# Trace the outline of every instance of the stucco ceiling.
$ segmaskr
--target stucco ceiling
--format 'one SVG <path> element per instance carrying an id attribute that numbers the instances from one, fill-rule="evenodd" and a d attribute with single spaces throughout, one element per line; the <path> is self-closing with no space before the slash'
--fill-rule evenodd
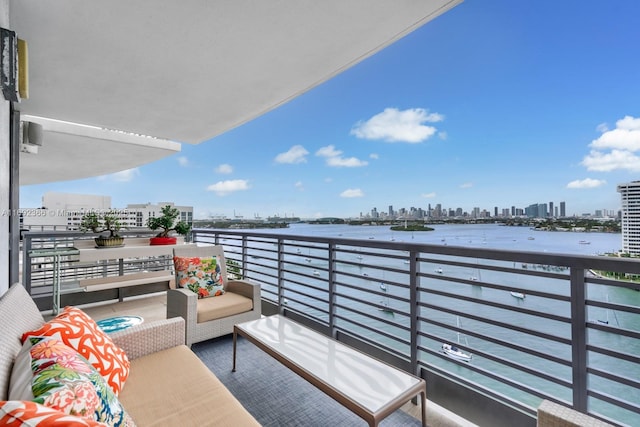
<path id="1" fill-rule="evenodd" d="M 290 100 L 354 65 L 456 5 L 462 0 L 270 0 L 111 0 L 107 2 L 91 0 L 10 0 L 10 27 L 29 44 L 29 97 L 18 105 L 23 114 L 187 143 L 200 143 L 242 124 Z M 21 184 L 36 183 L 37 179 L 22 177 Z M 74 153 L 84 148 L 78 139 L 73 147 Z M 143 164 L 156 158 L 138 158 Z M 78 178 L 87 171 L 77 170 Z M 49 180 L 61 180 L 52 174 Z M 45 133 L 44 145 L 50 136 Z M 117 149 L 126 151 L 126 144 Z"/>

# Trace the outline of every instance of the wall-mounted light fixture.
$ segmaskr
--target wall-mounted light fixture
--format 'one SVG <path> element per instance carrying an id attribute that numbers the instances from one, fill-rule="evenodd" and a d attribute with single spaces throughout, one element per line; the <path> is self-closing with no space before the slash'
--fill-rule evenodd
<path id="1" fill-rule="evenodd" d="M 43 132 L 42 124 L 26 121 L 22 121 L 20 128 L 20 146 L 21 152 L 32 154 L 37 154 L 39 146 L 42 146 Z"/>
<path id="2" fill-rule="evenodd" d="M 28 98 L 28 54 L 26 41 L 17 38 L 15 32 L 4 28 L 0 28 L 0 85 L 4 98 L 9 101 L 19 102 L 22 99 Z"/>

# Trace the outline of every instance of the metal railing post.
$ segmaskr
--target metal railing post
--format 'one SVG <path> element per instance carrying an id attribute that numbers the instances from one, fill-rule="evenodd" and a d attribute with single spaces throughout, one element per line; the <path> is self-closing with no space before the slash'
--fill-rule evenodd
<path id="1" fill-rule="evenodd" d="M 410 251 L 409 256 L 410 303 L 410 323 L 411 327 L 410 338 L 411 343 L 410 350 L 410 361 L 412 372 L 419 376 L 418 367 L 418 332 L 419 324 L 418 320 L 419 312 L 419 303 L 418 280 L 419 267 L 417 262 L 418 254 L 416 251 Z"/>
<path id="2" fill-rule="evenodd" d="M 279 239 L 278 244 L 278 252 L 277 257 L 278 261 L 277 282 L 278 308 L 278 312 L 280 315 L 284 315 L 284 309 L 285 301 L 284 290 L 282 285 L 284 278 L 284 268 L 285 264 L 284 249 L 284 241 Z"/>
<path id="3" fill-rule="evenodd" d="M 31 272 L 32 268 L 31 263 L 31 259 L 28 255 L 32 249 L 32 238 L 29 233 L 24 233 L 23 238 L 23 244 L 22 255 L 23 259 L 22 266 L 22 283 L 27 292 L 31 295 Z"/>
<path id="4" fill-rule="evenodd" d="M 337 338 L 337 331 L 335 323 L 335 260 L 336 254 L 335 247 L 335 243 L 329 243 L 328 250 L 328 286 L 329 320 L 328 318 L 330 334 L 333 338 Z"/>
<path id="5" fill-rule="evenodd" d="M 587 360 L 586 349 L 587 345 L 586 340 L 586 305 L 585 272 L 583 268 L 570 267 L 570 274 L 571 319 L 572 365 L 573 403 L 574 409 L 582 412 L 587 413 Z"/>

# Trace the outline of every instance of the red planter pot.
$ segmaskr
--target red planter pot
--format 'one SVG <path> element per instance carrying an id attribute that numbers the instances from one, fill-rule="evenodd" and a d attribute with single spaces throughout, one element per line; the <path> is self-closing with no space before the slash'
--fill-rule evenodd
<path id="1" fill-rule="evenodd" d="M 175 237 L 151 237 L 150 240 L 150 245 L 175 245 L 177 242 L 177 238 Z"/>

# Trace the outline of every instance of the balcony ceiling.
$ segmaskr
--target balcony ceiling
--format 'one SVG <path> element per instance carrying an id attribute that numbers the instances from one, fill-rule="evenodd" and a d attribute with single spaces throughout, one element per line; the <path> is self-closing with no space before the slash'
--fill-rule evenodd
<path id="1" fill-rule="evenodd" d="M 197 0 L 111 0 L 107 2 L 86 0 L 10 0 L 10 27 L 29 44 L 29 98 L 18 104 L 22 114 L 115 130 L 138 135 L 149 135 L 162 140 L 159 154 L 169 142 L 201 143 L 261 115 L 296 97 L 366 58 L 458 4 L 463 0 L 291 0 L 287 1 Z M 42 159 L 52 169 L 46 178 L 21 167 L 21 184 L 73 179 L 97 174 L 74 161 L 75 172 L 57 177 L 55 164 Z M 156 160 L 158 156 L 144 157 L 135 143 L 125 166 L 102 157 L 102 173 L 118 171 Z M 82 135 L 69 144 L 69 154 L 87 150 L 87 155 L 110 143 L 109 138 L 82 142 Z M 20 157 L 23 164 L 34 161 L 25 154 Z M 118 149 L 126 153 L 128 146 L 120 142 Z M 54 139 L 45 131 L 43 143 Z M 64 149 L 67 140 L 63 139 L 56 149 Z M 36 156 L 46 157 L 45 145 Z M 167 149 L 164 155 L 172 154 L 176 149 Z"/>

